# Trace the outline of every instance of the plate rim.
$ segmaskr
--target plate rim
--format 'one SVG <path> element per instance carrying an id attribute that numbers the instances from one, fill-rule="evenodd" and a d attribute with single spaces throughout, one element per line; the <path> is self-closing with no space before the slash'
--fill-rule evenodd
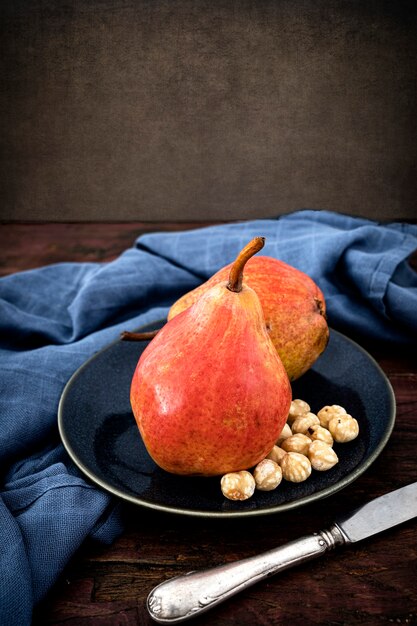
<path id="1" fill-rule="evenodd" d="M 335 484 L 302 498 L 265 508 L 242 511 L 207 511 L 196 509 L 191 509 L 153 503 L 143 500 L 139 497 L 132 496 L 115 487 L 98 476 L 93 472 L 81 461 L 69 442 L 65 430 L 63 413 L 65 400 L 74 382 L 85 368 L 100 355 L 122 341 L 119 337 L 104 346 L 93 354 L 80 366 L 74 372 L 65 385 L 59 400 L 57 420 L 59 434 L 65 449 L 74 463 L 89 480 L 112 495 L 130 503 L 150 509 L 173 514 L 207 518 L 240 518 L 274 514 L 292 510 L 333 495 L 351 484 L 365 472 L 381 453 L 387 444 L 394 428 L 396 417 L 396 400 L 394 391 L 390 381 L 380 365 L 369 352 L 354 340 L 337 330 L 329 328 L 331 334 L 339 335 L 349 342 L 369 359 L 379 373 L 386 384 L 390 405 L 390 413 L 384 434 L 373 452 L 368 456 L 366 460 Z M 150 327 L 156 328 L 167 322 L 163 318 L 141 326 L 134 331 L 141 332 Z"/>

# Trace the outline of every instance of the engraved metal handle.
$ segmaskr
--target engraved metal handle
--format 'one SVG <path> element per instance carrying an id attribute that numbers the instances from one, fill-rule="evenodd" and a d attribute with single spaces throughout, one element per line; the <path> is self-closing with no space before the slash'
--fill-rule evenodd
<path id="1" fill-rule="evenodd" d="M 280 547 L 256 556 L 202 571 L 189 573 L 163 582 L 152 590 L 147 599 L 147 605 L 150 615 L 156 622 L 164 624 L 178 623 L 189 619 L 211 608 L 259 581 L 280 571 L 322 555 L 327 550 L 346 543 L 346 538 L 337 526 L 333 525 L 330 529 L 298 539 Z"/>

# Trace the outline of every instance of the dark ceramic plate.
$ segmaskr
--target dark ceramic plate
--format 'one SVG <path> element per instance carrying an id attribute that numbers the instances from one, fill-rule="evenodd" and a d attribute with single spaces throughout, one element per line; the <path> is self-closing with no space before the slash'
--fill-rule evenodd
<path id="1" fill-rule="evenodd" d="M 247 501 L 235 502 L 225 499 L 220 490 L 219 478 L 194 478 L 171 475 L 155 465 L 144 447 L 130 407 L 129 394 L 131 379 L 139 357 L 147 343 L 116 341 L 92 357 L 74 374 L 65 387 L 60 403 L 58 420 L 61 437 L 65 447 L 77 466 L 95 483 L 109 492 L 130 502 L 155 509 L 189 515 L 213 517 L 235 517 L 279 512 L 297 507 L 328 496 L 347 486 L 362 474 L 380 454 L 390 435 L 395 421 L 395 400 L 389 381 L 377 364 L 365 350 L 342 334 L 332 330 L 328 347 L 312 368 L 293 385 L 293 397 L 305 399 L 315 413 L 326 404 L 340 404 L 360 422 L 360 436 L 350 443 L 335 444 L 340 463 L 327 472 L 313 472 L 307 481 L 297 484 L 284 481 L 276 490 L 269 492 L 257 492 Z"/>

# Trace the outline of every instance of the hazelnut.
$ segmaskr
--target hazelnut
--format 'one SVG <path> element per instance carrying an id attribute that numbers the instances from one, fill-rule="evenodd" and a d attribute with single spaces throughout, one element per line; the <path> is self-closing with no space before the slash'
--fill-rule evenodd
<path id="1" fill-rule="evenodd" d="M 313 424 L 308 430 L 306 434 L 310 437 L 312 441 L 319 440 L 325 442 L 328 446 L 333 446 L 333 438 L 329 430 L 323 427 L 319 424 Z"/>
<path id="2" fill-rule="evenodd" d="M 315 424 L 320 425 L 319 419 L 314 413 L 309 412 L 305 414 L 296 418 L 293 423 L 291 429 L 292 427 L 292 433 L 296 434 L 297 433 L 307 434 L 309 427 Z"/>
<path id="3" fill-rule="evenodd" d="M 287 438 L 293 434 L 291 428 L 288 423 L 286 423 L 283 428 L 281 432 L 279 437 L 276 442 L 276 445 L 280 445 L 280 444 L 283 440 Z"/>
<path id="4" fill-rule="evenodd" d="M 307 456 L 308 449 L 311 443 L 311 439 L 307 436 L 301 433 L 296 433 L 282 442 L 281 447 L 284 451 L 289 452 L 296 452 Z"/>
<path id="5" fill-rule="evenodd" d="M 308 458 L 304 455 L 294 452 L 288 452 L 282 460 L 281 463 L 282 474 L 284 479 L 288 481 L 297 483 L 305 480 L 311 475 L 311 464 Z"/>
<path id="6" fill-rule="evenodd" d="M 312 442 L 309 448 L 308 457 L 313 468 L 318 471 L 327 471 L 338 463 L 338 458 L 333 449 L 323 441 L 317 440 Z"/>
<path id="7" fill-rule="evenodd" d="M 280 447 L 276 445 L 275 445 L 267 456 L 266 458 L 274 461 L 278 464 L 280 464 L 282 460 L 282 459 L 287 453 Z"/>
<path id="8" fill-rule="evenodd" d="M 332 405 L 328 406 L 324 406 L 317 414 L 320 422 L 320 425 L 326 428 L 328 427 L 328 424 L 331 418 L 339 415 L 346 414 L 346 410 L 342 406 L 338 405 Z"/>
<path id="9" fill-rule="evenodd" d="M 251 473 L 245 470 L 237 472 L 225 474 L 221 479 L 221 489 L 224 496 L 231 500 L 244 500 L 248 499 L 253 495 L 255 488 L 255 480 Z"/>
<path id="10" fill-rule="evenodd" d="M 310 411 L 310 406 L 304 401 L 300 399 L 294 399 L 291 403 L 287 421 L 290 425 L 298 417 Z"/>
<path id="11" fill-rule="evenodd" d="M 253 474 L 257 489 L 263 491 L 270 491 L 276 488 L 282 482 L 282 471 L 279 465 L 275 461 L 266 458 L 256 465 Z"/>
<path id="12" fill-rule="evenodd" d="M 341 443 L 349 442 L 357 437 L 359 433 L 359 425 L 356 419 L 348 414 L 333 417 L 329 422 L 328 428 L 333 437 L 336 442 Z"/>

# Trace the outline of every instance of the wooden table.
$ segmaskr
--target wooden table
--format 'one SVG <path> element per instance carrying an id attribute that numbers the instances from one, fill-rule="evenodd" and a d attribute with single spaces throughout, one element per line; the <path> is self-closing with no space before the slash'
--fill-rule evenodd
<path id="1" fill-rule="evenodd" d="M 325 500 L 292 512 L 239 520 L 208 520 L 164 514 L 126 505 L 126 531 L 108 548 L 86 543 L 68 566 L 49 596 L 35 611 L 34 625 L 107 626 L 152 624 L 145 607 L 145 600 L 152 587 L 168 577 L 257 554 L 305 534 L 327 527 L 337 514 L 393 489 L 417 480 L 417 365 L 414 353 L 370 345 L 365 347 L 378 361 L 393 385 L 397 403 L 397 421 L 389 443 L 373 465 L 356 481 L 341 492 Z M 377 624 L 417 624 L 417 534 L 414 520 L 364 542 L 344 548 L 260 583 L 197 619 L 194 624 L 236 626 L 304 624 L 336 625 Z M 193 224 L 159 224 L 25 224 L 0 226 L 2 257 L 0 272 L 4 274 L 59 261 L 103 261 L 111 259 L 130 245 L 141 232 L 159 229 L 190 228 Z"/>

